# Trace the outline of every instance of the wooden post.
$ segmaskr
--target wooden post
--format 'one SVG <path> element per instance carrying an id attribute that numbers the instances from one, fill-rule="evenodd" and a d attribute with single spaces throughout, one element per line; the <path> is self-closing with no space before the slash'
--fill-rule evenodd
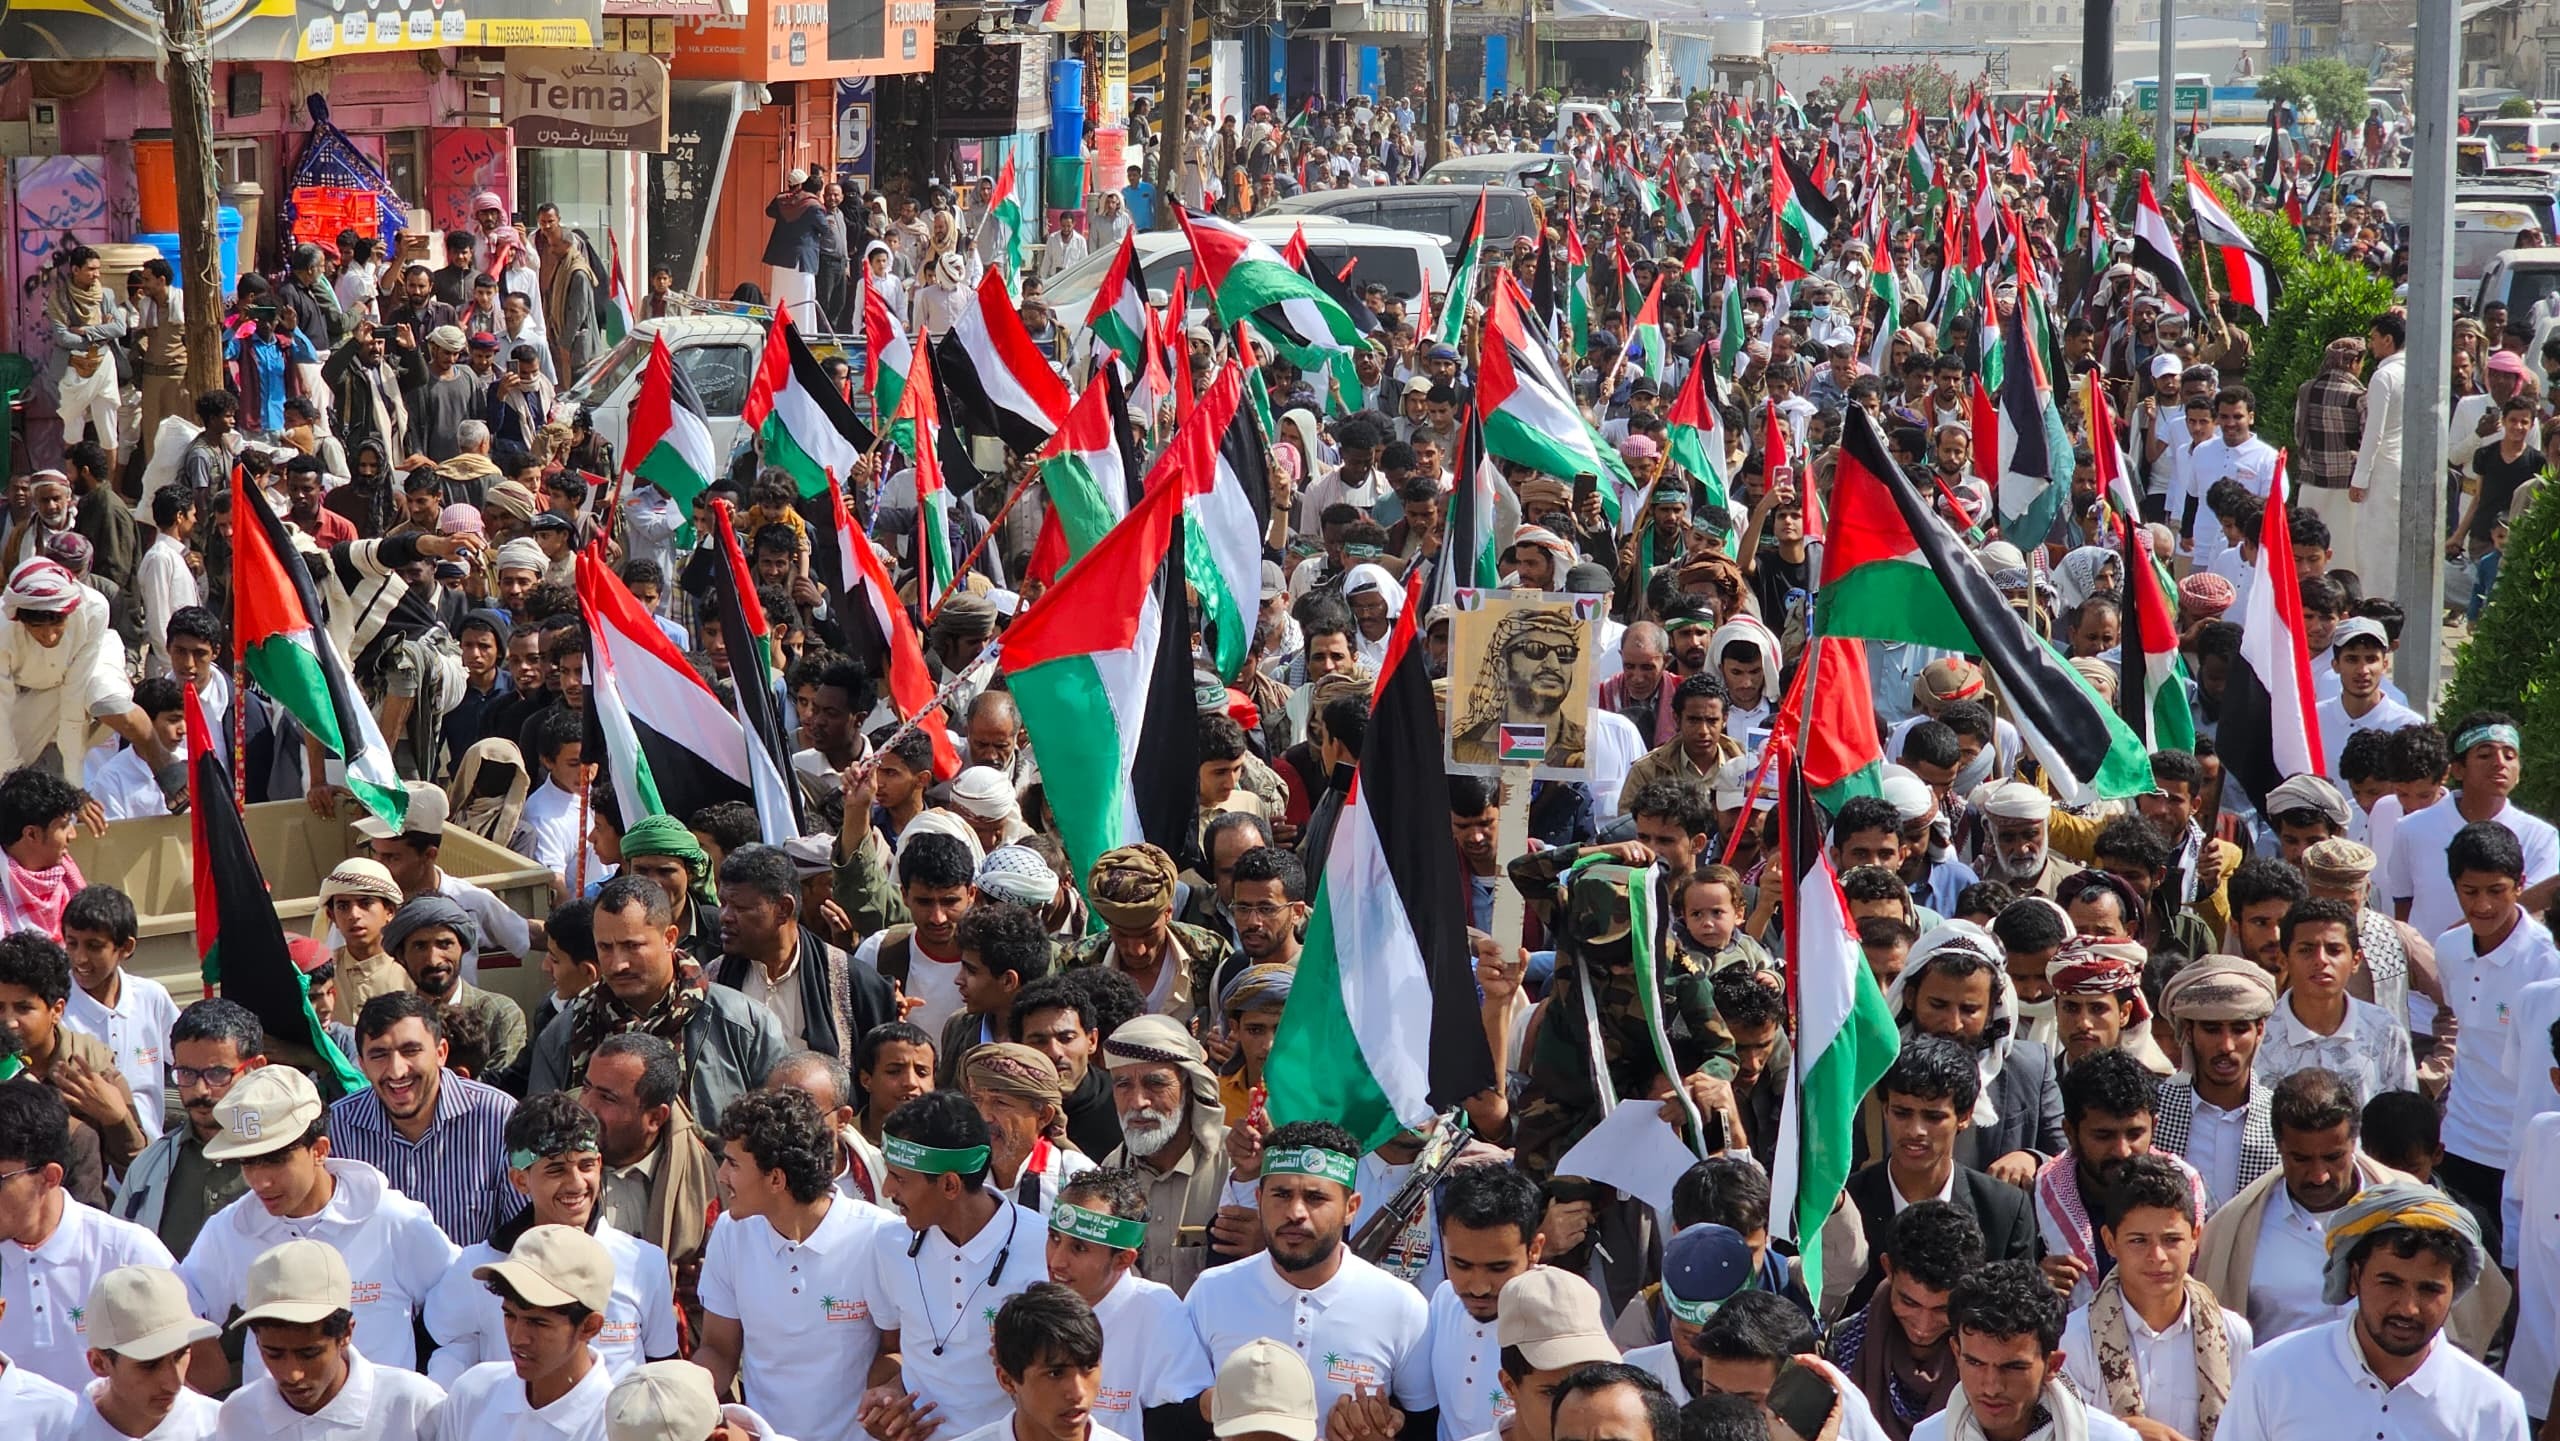
<path id="1" fill-rule="evenodd" d="M 188 357 L 185 373 L 187 394 L 197 397 L 224 388 L 223 349 L 219 323 L 224 301 L 219 269 L 218 196 L 211 143 L 211 71 L 202 0 L 158 0 L 170 55 L 167 71 L 180 239 L 180 284 L 185 293 L 184 331 Z M 240 244 L 250 246 L 252 239 L 244 234 Z"/>
<path id="2" fill-rule="evenodd" d="M 1526 847 L 1532 775 L 1531 766 L 1505 765 L 1497 781 L 1501 789 L 1493 846 L 1498 862 L 1507 866 L 1507 858 Z M 1515 955 L 1522 943 L 1525 926 L 1525 899 L 1505 875 L 1498 876 L 1493 902 L 1490 931 L 1505 961 Z"/>
<path id="3" fill-rule="evenodd" d="M 1162 78 L 1156 114 L 1159 141 L 1156 168 L 1157 199 L 1152 216 L 1155 230 L 1166 231 L 1177 229 L 1182 155 L 1187 146 L 1190 43 L 1194 9 L 1192 0 L 1165 0 L 1162 10 Z"/>

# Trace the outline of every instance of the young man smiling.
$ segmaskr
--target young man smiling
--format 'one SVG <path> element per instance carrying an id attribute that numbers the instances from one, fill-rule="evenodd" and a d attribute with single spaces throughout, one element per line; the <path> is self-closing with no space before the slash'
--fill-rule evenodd
<path id="1" fill-rule="evenodd" d="M 575 1227 L 541 1224 L 518 1239 L 506 1259 L 476 1266 L 471 1274 L 501 1301 L 508 1358 L 473 1366 L 458 1378 L 425 1432 L 426 1441 L 474 1441 L 483 1437 L 556 1433 L 570 1441 L 601 1441 L 606 1400 L 613 1378 L 594 1345 L 603 1330 L 615 1278 L 614 1259 L 598 1241 Z"/>
<path id="2" fill-rule="evenodd" d="M 523 1208 L 524 1198 L 504 1182 L 508 1154 L 503 1131 L 517 1103 L 500 1091 L 447 1070 L 446 1014 L 424 994 L 401 992 L 374 998 L 355 1019 L 357 1061 L 371 1085 L 336 1102 L 328 1116 L 334 1155 L 378 1169 L 401 1194 L 424 1204 L 455 1245 L 477 1244 Z"/>

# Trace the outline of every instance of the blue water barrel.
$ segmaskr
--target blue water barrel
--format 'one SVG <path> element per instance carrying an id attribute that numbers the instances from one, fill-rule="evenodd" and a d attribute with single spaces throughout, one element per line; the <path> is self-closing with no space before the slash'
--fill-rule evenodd
<path id="1" fill-rule="evenodd" d="M 1049 153 L 1054 157 L 1074 157 L 1083 154 L 1086 114 L 1084 91 L 1084 61 L 1072 58 L 1053 61 L 1049 67 L 1051 102 L 1051 126 L 1048 142 Z"/>
<path id="2" fill-rule="evenodd" d="M 236 208 L 225 206 L 218 210 L 218 263 L 222 284 L 222 296 L 226 303 L 235 289 L 239 273 L 238 250 L 243 221 Z M 135 235 L 134 243 L 151 246 L 179 273 L 181 287 L 184 282 L 179 236 L 173 232 L 153 232 Z"/>

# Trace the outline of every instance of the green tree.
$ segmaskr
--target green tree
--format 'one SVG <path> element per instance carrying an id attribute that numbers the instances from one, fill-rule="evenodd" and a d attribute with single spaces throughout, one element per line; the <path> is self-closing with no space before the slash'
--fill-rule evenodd
<path id="1" fill-rule="evenodd" d="M 2525 746 L 2560 746 L 2560 652 L 2550 645 L 2551 616 L 2560 605 L 2560 486 L 2546 485 L 2523 515 L 2512 523 L 2493 591 L 2471 635 L 2456 651 L 2452 681 L 2441 714 L 2451 720 L 2476 709 L 2498 709 L 2518 718 Z M 2527 768 L 2514 794 L 2515 804 L 2541 815 L 2560 802 L 2560 767 Z M 2412 605 L 2411 626 L 2433 633 L 2432 605 Z"/>
<path id="2" fill-rule="evenodd" d="M 2374 318 L 2396 302 L 2391 284 L 2346 258 L 2324 254 L 2301 258 L 2288 275 L 2280 273 L 2281 291 L 2268 324 L 2262 333 L 2249 371 L 2252 390 L 2260 397 L 2258 433 L 2279 449 L 2292 443 L 2293 398 L 2318 371 L 2325 349 L 2335 339 L 2366 334 Z"/>
<path id="3" fill-rule="evenodd" d="M 1854 104 L 1863 84 L 1880 122 L 1893 113 L 1907 96 L 1918 104 L 1924 116 L 1944 116 L 1951 112 L 1951 98 L 1960 86 L 1956 75 L 1937 64 L 1924 62 L 1916 64 L 1892 64 L 1853 69 L 1822 78 L 1806 95 L 1807 103 L 1840 110 Z"/>
<path id="4" fill-rule="evenodd" d="M 2518 95 L 2502 102 L 2497 112 L 2497 118 L 2534 118 L 2537 113 L 2535 102 Z"/>
<path id="5" fill-rule="evenodd" d="M 2324 123 L 2353 123 L 2364 115 L 2367 97 L 2367 71 L 2336 57 L 2323 57 L 2273 68 L 2257 82 L 2261 99 L 2286 102 L 2300 111 L 2307 101 Z"/>

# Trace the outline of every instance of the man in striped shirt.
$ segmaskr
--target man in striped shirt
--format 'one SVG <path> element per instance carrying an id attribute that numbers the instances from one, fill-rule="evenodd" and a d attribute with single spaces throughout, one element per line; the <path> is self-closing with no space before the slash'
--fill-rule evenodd
<path id="1" fill-rule="evenodd" d="M 441 1015 L 434 1002 L 414 992 L 393 992 L 368 1001 L 356 1019 L 357 1062 L 372 1084 L 367 1090 L 344 1097 L 330 1109 L 328 1123 L 331 1156 L 363 1162 L 380 1170 L 397 1190 L 426 1206 L 447 1238 L 459 1247 L 480 1243 L 526 1204 L 508 1183 L 504 1129 L 516 1103 L 501 1091 L 444 1070 L 447 1048 Z"/>

